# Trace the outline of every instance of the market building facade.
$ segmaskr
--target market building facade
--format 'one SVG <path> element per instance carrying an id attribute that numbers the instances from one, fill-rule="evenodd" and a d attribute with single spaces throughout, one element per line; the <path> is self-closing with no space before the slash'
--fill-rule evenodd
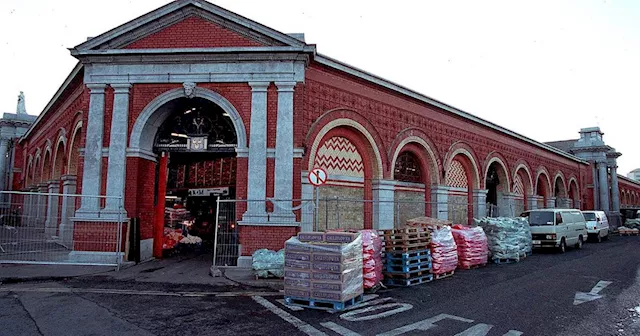
<path id="1" fill-rule="evenodd" d="M 314 218 L 297 207 L 316 196 L 307 176 L 312 168 L 324 168 L 329 181 L 318 191 L 321 198 L 341 197 L 353 201 L 341 211 L 359 214 L 344 219 L 344 226 L 356 228 L 390 228 L 397 220 L 396 201 L 420 202 L 402 215 L 437 217 L 463 223 L 488 215 L 514 216 L 527 209 L 550 207 L 600 208 L 601 181 L 587 158 L 528 138 L 423 95 L 318 53 L 314 44 L 306 44 L 303 34 L 284 34 L 202 0 L 178 0 L 74 47 L 70 53 L 80 61 L 16 148 L 24 190 L 83 195 L 75 203 L 62 205 L 58 198 L 35 210 L 26 203 L 24 211 L 39 211 L 41 218 L 56 211 L 61 221 L 55 235 L 77 242 L 84 229 L 138 218 L 140 225 L 140 251 L 142 260 L 154 256 L 162 245 L 163 209 L 179 212 L 186 208 L 198 214 L 200 223 L 212 223 L 215 203 L 211 198 L 195 198 L 199 192 L 245 201 L 236 203 L 234 214 L 239 246 L 238 263 L 245 264 L 258 248 L 280 249 L 295 232 L 314 230 Z M 640 186 L 625 179 L 618 204 L 639 204 Z M 75 258 L 93 260 L 105 254 L 100 247 L 71 243 Z M 611 173 L 611 186 L 619 187 L 615 169 Z M 108 196 L 103 202 L 96 195 Z"/>

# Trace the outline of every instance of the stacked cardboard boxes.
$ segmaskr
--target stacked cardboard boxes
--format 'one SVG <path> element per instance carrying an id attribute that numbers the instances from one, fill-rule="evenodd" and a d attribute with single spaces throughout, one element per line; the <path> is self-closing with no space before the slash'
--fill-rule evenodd
<path id="1" fill-rule="evenodd" d="M 309 232 L 305 233 L 299 233 L 297 237 L 293 237 L 285 243 L 285 286 L 284 293 L 286 301 L 313 306 L 319 302 L 336 302 L 343 303 L 361 297 L 363 292 L 363 273 L 362 240 L 359 233 L 335 232 Z"/>

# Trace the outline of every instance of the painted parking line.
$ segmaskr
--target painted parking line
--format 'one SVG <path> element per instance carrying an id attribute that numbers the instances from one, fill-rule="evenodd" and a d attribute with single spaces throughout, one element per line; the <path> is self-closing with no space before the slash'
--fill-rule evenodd
<path id="1" fill-rule="evenodd" d="M 322 322 L 324 323 L 320 323 L 323 327 L 327 328 L 343 336 L 361 336 L 361 335 L 348 329 L 333 322 Z"/>
<path id="2" fill-rule="evenodd" d="M 254 296 L 252 299 L 278 316 L 287 322 L 291 324 L 301 331 L 308 335 L 313 336 L 328 336 L 327 334 L 317 329 L 305 322 L 295 317 L 289 313 L 279 308 L 267 300 L 262 297 L 258 296 Z"/>
<path id="3" fill-rule="evenodd" d="M 0 287 L 0 292 L 25 292 L 48 293 L 81 293 L 104 294 L 131 295 L 161 296 L 184 297 L 205 297 L 209 296 L 218 297 L 233 297 L 248 296 L 252 297 L 257 295 L 262 296 L 281 296 L 283 293 L 273 292 L 177 292 L 155 291 L 122 290 L 118 289 L 83 288 L 27 288 L 5 287 Z"/>

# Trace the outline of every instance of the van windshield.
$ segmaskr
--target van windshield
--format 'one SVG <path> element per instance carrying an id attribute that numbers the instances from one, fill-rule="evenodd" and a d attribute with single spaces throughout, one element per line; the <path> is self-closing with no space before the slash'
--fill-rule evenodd
<path id="1" fill-rule="evenodd" d="M 529 213 L 529 224 L 532 226 L 536 226 L 553 225 L 554 223 L 554 213 L 552 212 L 546 212 L 548 211 L 542 212 L 533 211 Z"/>
<path id="2" fill-rule="evenodd" d="M 583 215 L 586 221 L 596 221 L 596 218 L 595 213 L 583 213 Z"/>

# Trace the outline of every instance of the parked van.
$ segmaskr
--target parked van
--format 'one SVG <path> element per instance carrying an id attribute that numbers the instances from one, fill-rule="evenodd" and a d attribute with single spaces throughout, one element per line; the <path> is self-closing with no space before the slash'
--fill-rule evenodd
<path id="1" fill-rule="evenodd" d="M 567 246 L 574 246 L 578 249 L 581 249 L 588 234 L 584 217 L 581 211 L 576 209 L 538 209 L 524 212 L 521 216 L 528 218 L 531 229 L 534 248 L 556 248 L 563 254 L 566 250 Z"/>
<path id="2" fill-rule="evenodd" d="M 584 217 L 586 222 L 586 226 L 588 234 L 588 237 L 598 242 L 608 239 L 609 231 L 609 224 L 608 219 L 604 211 L 582 211 Z"/>

